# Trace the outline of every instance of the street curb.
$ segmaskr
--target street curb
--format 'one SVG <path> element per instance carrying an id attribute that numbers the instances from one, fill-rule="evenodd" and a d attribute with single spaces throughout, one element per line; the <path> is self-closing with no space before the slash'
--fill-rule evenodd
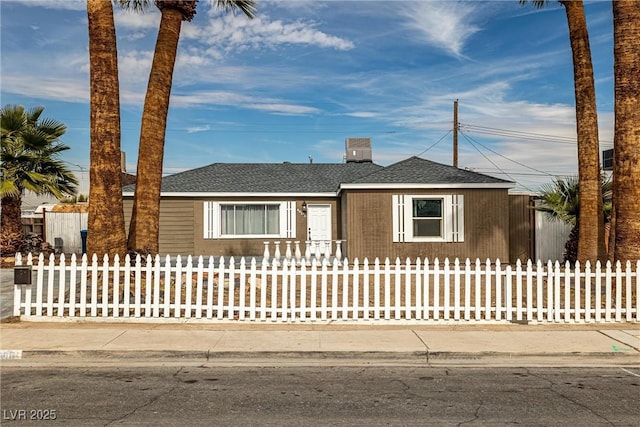
<path id="1" fill-rule="evenodd" d="M 144 351 L 68 350 L 28 350 L 22 352 L 20 361 L 28 362 L 32 361 L 97 362 L 114 362 L 143 361 L 153 363 L 164 363 L 186 361 L 194 362 L 231 364 L 235 363 L 288 364 L 320 363 L 327 362 L 363 364 L 395 364 L 402 363 L 424 365 L 476 365 L 489 363 L 516 366 L 531 365 L 564 366 L 621 365 L 640 367 L 640 358 L 637 352 L 621 353 L 598 352 L 530 353 L 488 352 L 388 352 L 366 351 L 312 351 L 306 352 L 284 351 L 271 351 L 248 352 L 241 351 L 219 352 L 193 351 Z"/>
<path id="2" fill-rule="evenodd" d="M 207 351 L 143 351 L 139 350 L 125 351 L 90 350 L 28 350 L 22 352 L 23 358 L 40 357 L 100 358 L 107 359 L 199 359 L 207 361 L 221 359 L 297 359 L 311 360 L 316 359 L 392 359 L 422 361 L 427 361 L 427 352 L 382 352 L 360 351 L 242 351 L 211 352 Z"/>

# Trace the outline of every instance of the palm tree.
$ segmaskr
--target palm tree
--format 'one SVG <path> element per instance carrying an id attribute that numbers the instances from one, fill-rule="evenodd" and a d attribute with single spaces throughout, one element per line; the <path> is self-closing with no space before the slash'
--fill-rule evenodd
<path id="1" fill-rule="evenodd" d="M 576 116 L 579 182 L 581 193 L 580 201 L 581 223 L 579 228 L 578 251 L 578 258 L 581 262 L 606 259 L 604 222 L 600 181 L 599 141 L 594 77 L 586 19 L 582 0 L 560 0 L 566 11 L 569 33 L 569 37 L 573 55 L 574 77 L 574 86 L 576 105 Z M 536 7 L 543 7 L 549 0 L 529 0 Z M 527 3 L 527 0 L 520 0 L 521 4 Z"/>
<path id="2" fill-rule="evenodd" d="M 640 51 L 637 46 L 640 35 L 640 3 L 636 0 L 613 0 L 615 104 L 614 163 L 613 167 L 615 216 L 614 233 L 614 259 L 624 262 L 640 260 L 640 103 Z"/>
<path id="3" fill-rule="evenodd" d="M 578 259 L 578 249 L 579 231 L 580 227 L 583 222 L 580 207 L 580 201 L 582 194 L 578 177 L 573 176 L 564 178 L 557 178 L 550 184 L 543 186 L 541 197 L 541 204 L 533 209 L 546 213 L 552 219 L 561 221 L 571 226 L 571 231 L 568 239 L 565 245 L 564 260 L 573 263 Z M 612 210 L 612 181 L 601 174 L 600 182 L 602 198 L 600 205 L 603 207 L 602 215 L 606 224 L 610 221 Z"/>
<path id="4" fill-rule="evenodd" d="M 155 4 L 160 10 L 162 15 L 145 99 L 140 136 L 135 194 L 128 239 L 128 249 L 136 251 L 149 253 L 157 253 L 159 248 L 160 193 L 166 125 L 173 74 L 182 21 L 191 21 L 196 13 L 197 0 L 156 0 Z M 216 6 L 226 11 L 241 11 L 249 18 L 253 18 L 255 13 L 255 0 L 216 0 Z M 133 2 L 139 7 L 143 7 L 150 2 Z M 132 2 L 124 0 L 121 5 L 131 7 Z"/>
<path id="5" fill-rule="evenodd" d="M 73 174 L 57 156 L 70 148 L 60 142 L 60 138 L 66 131 L 66 125 L 51 119 L 40 119 L 45 107 L 36 107 L 26 112 L 23 106 L 8 105 L 0 110 L 1 136 L 1 151 L 2 155 L 0 188 L 1 204 L 1 238 L 0 253 L 5 254 L 14 254 L 22 250 L 24 242 L 21 219 L 21 207 L 23 190 L 28 190 L 38 194 L 46 194 L 61 198 L 75 194 L 78 182 Z"/>
<path id="6" fill-rule="evenodd" d="M 87 0 L 90 70 L 91 139 L 90 150 L 90 181 L 87 250 L 88 254 L 109 255 L 110 257 L 116 254 L 124 255 L 126 251 L 126 239 L 122 193 L 121 155 L 120 140 L 120 113 L 117 50 L 113 9 L 110 1 L 98 0 Z"/>

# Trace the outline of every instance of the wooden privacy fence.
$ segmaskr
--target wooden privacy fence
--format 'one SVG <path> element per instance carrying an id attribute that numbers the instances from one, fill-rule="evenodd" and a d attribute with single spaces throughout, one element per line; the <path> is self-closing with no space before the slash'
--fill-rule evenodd
<path id="1" fill-rule="evenodd" d="M 18 254 L 15 265 L 32 266 L 33 285 L 14 285 L 14 315 L 26 317 L 118 318 L 208 319 L 222 321 L 262 321 L 285 322 L 320 321 L 373 321 L 428 322 L 441 321 L 501 322 L 638 322 L 640 301 L 640 263 L 574 266 L 551 262 L 504 265 L 499 262 L 421 260 L 360 262 L 321 259 L 262 262 L 208 257 L 193 259 L 151 257 L 120 260 L 117 256 L 111 261 L 105 256 L 103 260 L 60 256 L 32 258 L 31 253 L 25 260 Z"/>

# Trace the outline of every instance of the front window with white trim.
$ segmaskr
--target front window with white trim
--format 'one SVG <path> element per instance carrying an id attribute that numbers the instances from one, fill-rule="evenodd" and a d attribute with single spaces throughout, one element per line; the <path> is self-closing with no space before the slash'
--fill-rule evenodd
<path id="1" fill-rule="evenodd" d="M 204 239 L 225 238 L 262 238 L 269 237 L 276 238 L 280 237 L 289 238 L 295 237 L 295 202 L 204 202 Z"/>
<path id="2" fill-rule="evenodd" d="M 221 235 L 279 235 L 279 204 L 221 204 Z"/>
<path id="3" fill-rule="evenodd" d="M 393 195 L 393 242 L 464 242 L 464 208 L 462 195 Z"/>

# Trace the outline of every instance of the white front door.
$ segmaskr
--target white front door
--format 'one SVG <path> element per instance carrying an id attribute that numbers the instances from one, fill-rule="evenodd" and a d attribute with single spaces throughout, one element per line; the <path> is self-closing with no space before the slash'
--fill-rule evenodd
<path id="1" fill-rule="evenodd" d="M 319 204 L 309 204 L 307 207 L 307 239 L 311 241 L 311 254 L 318 256 L 327 253 L 331 254 L 331 237 L 332 226 L 331 217 L 331 205 Z"/>

